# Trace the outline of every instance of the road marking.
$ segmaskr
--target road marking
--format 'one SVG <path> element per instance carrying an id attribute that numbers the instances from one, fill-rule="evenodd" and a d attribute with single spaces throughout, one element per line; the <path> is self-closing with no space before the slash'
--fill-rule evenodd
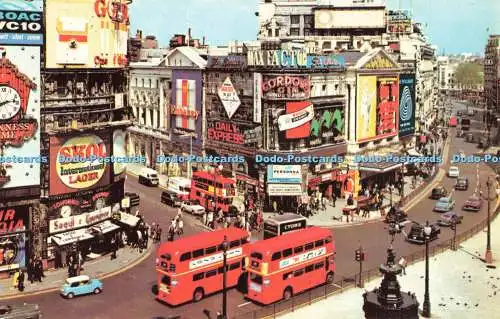
<path id="1" fill-rule="evenodd" d="M 342 290 L 343 287 L 337 284 L 332 284 L 332 286 L 339 288 L 341 288 Z"/>
<path id="2" fill-rule="evenodd" d="M 58 280 L 53 281 L 50 283 L 59 283 L 63 281 L 60 279 Z"/>
<path id="3" fill-rule="evenodd" d="M 242 304 L 241 304 L 236 307 L 242 307 L 252 303 L 253 302 L 247 302 Z"/>

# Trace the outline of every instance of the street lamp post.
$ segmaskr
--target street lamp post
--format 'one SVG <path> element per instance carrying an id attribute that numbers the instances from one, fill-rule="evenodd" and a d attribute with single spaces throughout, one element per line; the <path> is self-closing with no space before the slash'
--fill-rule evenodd
<path id="1" fill-rule="evenodd" d="M 491 220 L 490 222 L 491 216 L 491 200 L 490 196 L 492 183 L 491 182 L 490 178 L 489 176 L 486 185 L 487 183 L 487 243 L 485 255 L 485 261 L 488 265 L 489 264 L 493 263 L 492 262 L 491 239 Z"/>
<path id="2" fill-rule="evenodd" d="M 427 220 L 426 225 L 424 228 L 425 244 L 425 290 L 423 307 L 422 316 L 426 318 L 430 318 L 431 314 L 431 310 L 429 294 L 429 245 L 430 237 L 432 230 L 432 229 L 429 224 L 429 220 L 428 222 Z"/>
<path id="3" fill-rule="evenodd" d="M 227 236 L 225 235 L 222 243 L 223 255 L 223 290 L 222 313 L 222 317 L 223 319 L 227 319 L 227 252 L 229 245 L 228 241 L 227 240 Z"/>
<path id="4" fill-rule="evenodd" d="M 452 248 L 453 250 L 457 250 L 456 243 L 457 224 L 457 221 L 453 220 L 452 221 L 450 226 L 454 233 L 453 237 L 453 241 Z"/>
<path id="5" fill-rule="evenodd" d="M 191 135 L 182 135 L 179 137 L 184 138 L 185 138 L 189 137 L 190 141 L 190 155 L 189 153 L 190 158 L 192 157 L 193 153 L 193 138 L 195 138 Z M 187 170 L 188 178 L 192 179 L 192 166 L 191 161 L 188 161 L 187 164 Z"/>

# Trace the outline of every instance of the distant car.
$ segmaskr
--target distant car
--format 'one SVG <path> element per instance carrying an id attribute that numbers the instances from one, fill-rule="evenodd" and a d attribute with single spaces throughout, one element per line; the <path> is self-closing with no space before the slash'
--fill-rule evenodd
<path id="1" fill-rule="evenodd" d="M 25 304 L 13 305 L 0 305 L 0 318 L 3 319 L 26 319 L 24 318 L 37 319 L 42 318 L 42 315 L 38 305 L 36 304 L 31 304 L 23 303 Z"/>
<path id="2" fill-rule="evenodd" d="M 419 224 L 415 222 L 414 222 L 411 227 L 410 231 L 406 239 L 409 242 L 414 243 L 421 244 L 425 243 L 424 225 Z M 429 239 L 431 241 L 437 239 L 439 234 L 440 234 L 440 228 L 437 223 L 436 223 L 428 225 L 431 227 L 431 233 Z"/>
<path id="3" fill-rule="evenodd" d="M 440 186 L 433 188 L 432 191 L 430 198 L 433 199 L 439 199 L 442 197 L 443 197 L 447 196 L 448 192 L 445 187 L 441 186 Z"/>
<path id="4" fill-rule="evenodd" d="M 180 207 L 182 202 L 175 192 L 169 191 L 163 191 L 161 194 L 161 202 L 170 206 L 175 207 Z"/>
<path id="5" fill-rule="evenodd" d="M 189 201 L 184 201 L 181 205 L 181 209 L 184 213 L 185 212 L 195 215 L 203 215 L 205 212 L 205 208 L 202 206 L 200 204 L 198 200 L 187 200 Z"/>
<path id="6" fill-rule="evenodd" d="M 458 190 L 467 190 L 469 185 L 469 182 L 467 177 L 460 177 L 456 180 L 455 189 Z"/>
<path id="7" fill-rule="evenodd" d="M 61 295 L 69 299 L 79 295 L 94 294 L 98 294 L 102 292 L 103 288 L 103 284 L 100 280 L 96 279 L 92 279 L 86 275 L 81 275 L 79 276 L 67 278 L 60 291 Z"/>
<path id="8" fill-rule="evenodd" d="M 468 133 L 465 138 L 465 141 L 471 143 L 475 142 L 474 141 L 474 137 L 472 133 Z"/>
<path id="9" fill-rule="evenodd" d="M 471 195 L 464 204 L 462 208 L 462 210 L 467 211 L 480 211 L 482 206 L 482 199 L 475 195 Z"/>
<path id="10" fill-rule="evenodd" d="M 447 212 L 442 215 L 438 221 L 438 225 L 446 227 L 452 226 L 450 225 L 454 223 L 456 224 L 460 224 L 462 222 L 463 218 L 464 217 L 455 212 Z"/>
<path id="11" fill-rule="evenodd" d="M 460 172 L 459 168 L 455 166 L 451 166 L 448 170 L 448 177 L 454 178 L 458 178 L 460 174 Z"/>
<path id="12" fill-rule="evenodd" d="M 442 197 L 436 202 L 434 207 L 434 211 L 439 212 L 447 212 L 454 208 L 455 204 L 455 201 L 450 197 Z"/>
<path id="13" fill-rule="evenodd" d="M 385 218 L 385 222 L 390 224 L 393 223 L 401 223 L 407 220 L 408 218 L 408 216 L 402 209 L 398 208 L 397 208 L 390 209 Z"/>
<path id="14" fill-rule="evenodd" d="M 474 116 L 475 115 L 475 111 L 473 109 L 469 109 L 467 113 L 468 116 Z"/>
<path id="15" fill-rule="evenodd" d="M 463 137 L 464 133 L 462 130 L 457 130 L 456 135 L 456 137 L 460 138 Z"/>

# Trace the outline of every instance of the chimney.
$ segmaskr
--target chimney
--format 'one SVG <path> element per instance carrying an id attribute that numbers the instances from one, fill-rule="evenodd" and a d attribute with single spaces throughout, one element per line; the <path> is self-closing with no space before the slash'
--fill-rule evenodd
<path id="1" fill-rule="evenodd" d="M 136 34 L 136 38 L 140 40 L 142 39 L 142 30 L 137 29 Z"/>
<path id="2" fill-rule="evenodd" d="M 186 42 L 186 45 L 189 46 L 190 46 L 191 38 L 191 26 L 190 28 L 189 26 L 188 31 Z"/>
<path id="3" fill-rule="evenodd" d="M 204 35 L 202 38 L 202 45 L 205 46 L 205 41 L 206 39 Z"/>

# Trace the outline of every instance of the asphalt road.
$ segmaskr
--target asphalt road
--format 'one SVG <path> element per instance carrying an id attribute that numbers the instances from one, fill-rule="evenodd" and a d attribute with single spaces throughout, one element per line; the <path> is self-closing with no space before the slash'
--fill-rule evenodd
<path id="1" fill-rule="evenodd" d="M 104 280 L 104 292 L 96 296 L 86 296 L 68 300 L 61 298 L 56 292 L 10 301 L 14 303 L 20 301 L 39 304 L 45 318 L 57 319 L 77 318 L 85 319 L 134 318 L 141 319 L 161 317 L 166 318 L 177 315 L 184 319 L 195 319 L 204 318 L 202 310 L 206 308 L 214 312 L 218 310 L 222 302 L 222 294 L 210 296 L 195 305 L 191 303 L 173 308 L 155 301 L 151 288 L 156 279 L 154 268 L 154 253 L 150 258 L 132 269 L 116 276 Z M 336 265 L 336 279 L 354 274 L 358 269 L 358 265 L 354 260 L 354 251 L 361 244 L 366 252 L 367 259 L 364 264 L 365 269 L 374 268 L 385 261 L 386 249 L 390 246 L 385 223 L 372 223 L 346 228 L 341 228 L 333 230 L 337 248 Z M 129 176 L 126 183 L 126 191 L 141 193 L 141 211 L 148 222 L 158 222 L 165 231 L 171 219 L 177 211 L 169 208 L 159 202 L 161 189 L 146 187 L 138 184 L 136 178 Z M 491 172 L 485 164 L 458 164 L 462 176 L 468 176 L 470 184 L 469 191 L 458 191 L 453 194 L 458 212 L 464 202 L 474 191 L 478 181 L 484 185 L 487 177 Z M 244 299 L 242 294 L 233 289 L 228 294 L 228 311 L 231 318 L 260 308 Z M 432 211 L 435 201 L 426 198 L 409 210 L 410 218 L 418 222 L 435 221 L 439 218 L 439 214 Z M 463 224 L 458 226 L 458 234 L 486 218 L 486 204 L 479 213 L 463 212 L 464 218 Z M 461 139 L 455 138 L 455 130 L 449 133 L 452 139 L 450 156 L 462 150 L 471 155 L 477 151 L 476 144 L 466 143 Z M 407 243 L 402 236 L 398 236 L 394 244 L 397 255 L 407 255 L 422 249 L 422 246 Z M 453 233 L 450 229 L 443 228 L 439 239 L 431 244 L 431 247 L 451 238 Z M 185 223 L 185 234 L 192 234 L 202 230 L 193 225 L 193 220 L 189 216 Z M 444 176 L 442 184 L 451 190 L 455 180 Z M 472 124 L 476 128 L 481 124 L 475 120 Z"/>

